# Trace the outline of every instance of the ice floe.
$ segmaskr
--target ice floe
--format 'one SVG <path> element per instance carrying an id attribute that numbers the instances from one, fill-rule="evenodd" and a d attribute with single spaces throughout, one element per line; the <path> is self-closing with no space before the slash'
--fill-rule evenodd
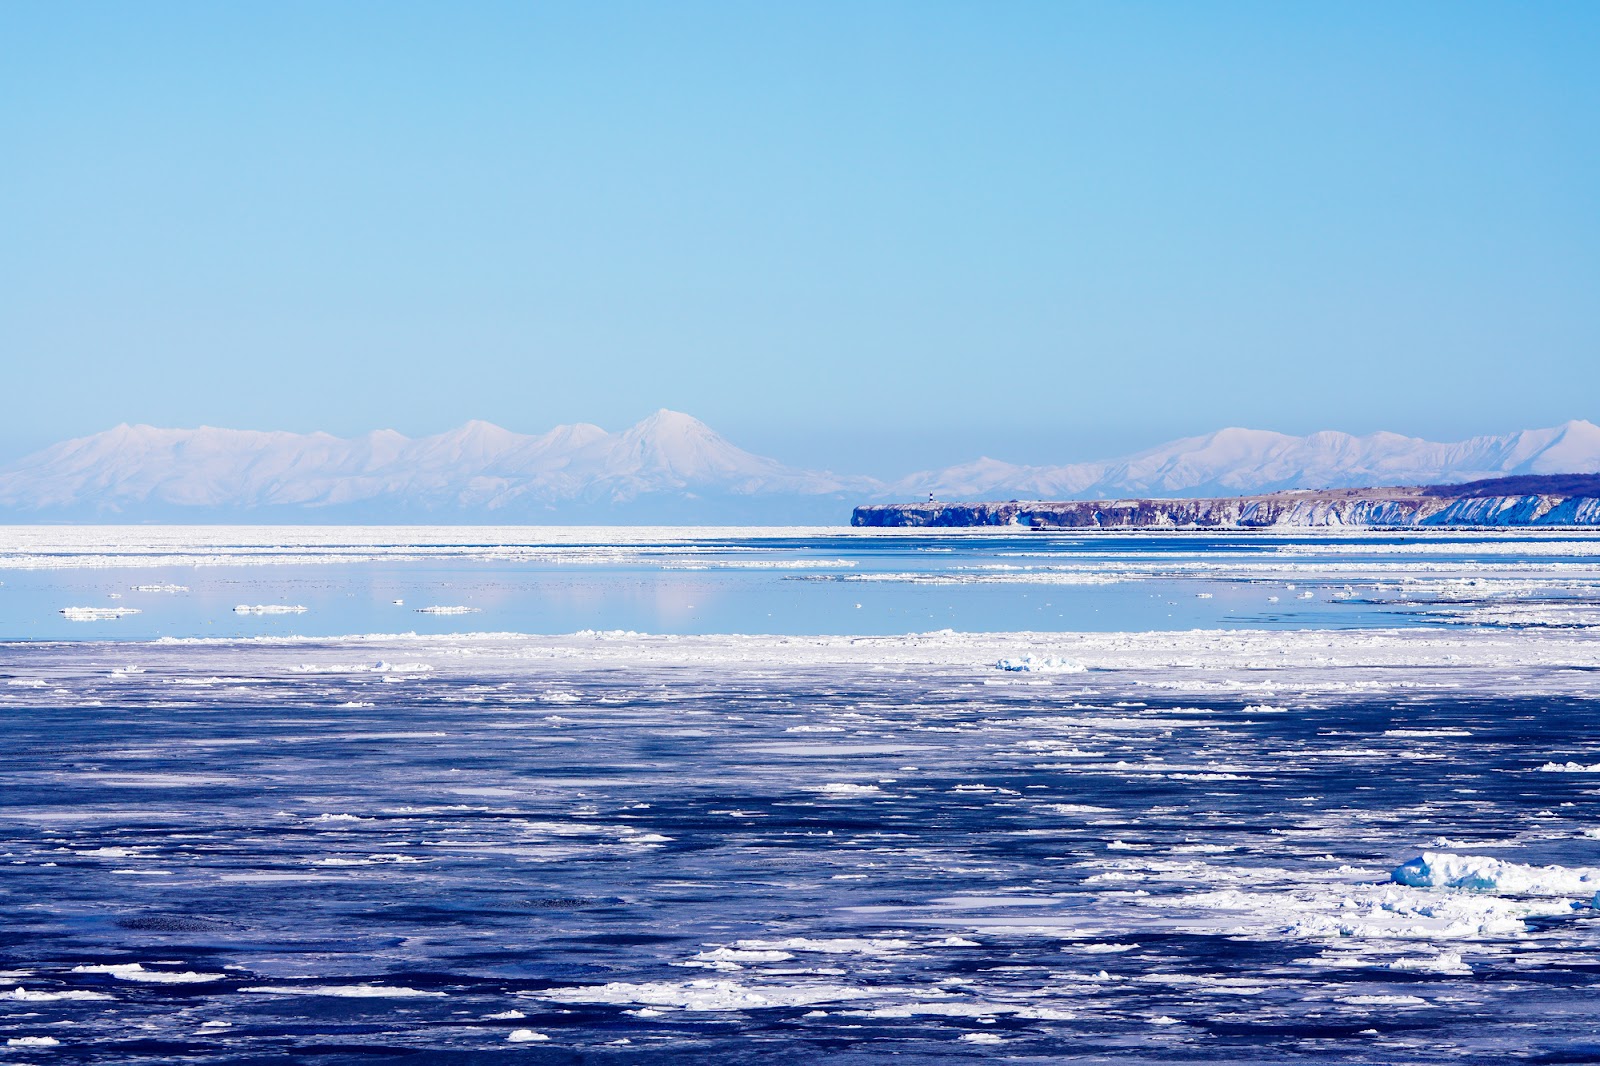
<path id="1" fill-rule="evenodd" d="M 119 964 L 94 964 L 74 966 L 70 972 L 84 974 L 108 974 L 120 980 L 145 983 L 168 984 L 208 983 L 227 979 L 225 974 L 148 969 L 140 963 L 123 963 Z"/>
<path id="2" fill-rule="evenodd" d="M 882 789 L 877 785 L 840 782 L 841 783 L 827 783 L 817 786 L 815 790 L 824 794 L 835 796 L 866 796 L 882 794 Z"/>
<path id="3" fill-rule="evenodd" d="M 314 984 L 292 985 L 265 985 L 240 987 L 239 992 L 271 995 L 294 996 L 315 996 L 345 998 L 426 998 L 443 997 L 445 993 L 432 990 L 423 990 L 402 986 L 382 986 L 365 983 L 346 985 L 325 985 Z"/>
<path id="4" fill-rule="evenodd" d="M 110 620 L 141 613 L 140 609 L 124 607 L 108 608 L 102 607 L 76 606 L 63 608 L 58 612 L 69 620 L 82 622 L 87 621 Z"/>
<path id="5" fill-rule="evenodd" d="M 31 990 L 19 986 L 0 993 L 0 999 L 7 999 L 24 1002 L 79 1001 L 108 1000 L 115 998 L 109 994 L 87 990 L 74 989 L 41 991 Z"/>
<path id="6" fill-rule="evenodd" d="M 1396 867 L 1391 875 L 1396 883 L 1416 887 L 1449 888 L 1527 896 L 1592 896 L 1600 886 L 1600 869 L 1524 865 L 1483 856 L 1462 855 L 1444 852 L 1427 852 Z"/>
<path id="7" fill-rule="evenodd" d="M 1077 673 L 1085 671 L 1086 667 L 1081 663 L 1074 660 L 1051 656 L 1036 656 L 1031 654 L 1017 658 L 1002 658 L 995 663 L 997 669 L 1010 672 L 1061 673 Z"/>
<path id="8" fill-rule="evenodd" d="M 548 1035 L 526 1028 L 519 1028 L 508 1033 L 506 1037 L 507 1042 L 520 1043 L 549 1041 Z"/>
<path id="9" fill-rule="evenodd" d="M 805 984 L 744 984 L 724 979 L 698 979 L 684 982 L 610 982 L 606 984 L 547 990 L 534 994 L 541 998 L 567 1003 L 634 1005 L 675 1008 L 695 1012 L 741 1011 L 784 1008 L 858 1000 L 880 994 L 869 988 L 849 985 Z"/>

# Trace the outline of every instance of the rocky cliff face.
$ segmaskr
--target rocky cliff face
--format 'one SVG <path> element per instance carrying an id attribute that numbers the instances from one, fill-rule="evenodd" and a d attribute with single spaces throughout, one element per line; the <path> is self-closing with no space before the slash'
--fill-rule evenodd
<path id="1" fill-rule="evenodd" d="M 1495 493 L 1496 481 L 1479 482 L 1463 494 L 1448 486 L 1299 491 L 1252 496 L 1173 500 L 1149 499 L 1049 502 L 1029 501 L 909 504 L 857 507 L 852 517 L 852 525 L 886 527 L 1022 526 L 1043 529 L 1201 529 L 1579 526 L 1600 527 L 1600 475 L 1555 475 L 1547 479 L 1563 492 L 1526 491 Z M 1517 489 L 1538 488 L 1539 478 L 1519 477 Z"/>

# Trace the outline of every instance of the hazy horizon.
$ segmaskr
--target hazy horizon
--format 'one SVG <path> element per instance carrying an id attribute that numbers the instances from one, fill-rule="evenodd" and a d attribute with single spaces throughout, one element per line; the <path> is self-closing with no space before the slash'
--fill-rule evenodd
<path id="1" fill-rule="evenodd" d="M 0 12 L 9 61 L 0 72 L 0 130 L 17 165 L 2 174 L 6 304 L 0 327 L 15 405 L 0 437 L 8 457 L 125 421 L 353 433 L 384 425 L 415 436 L 478 417 L 521 430 L 580 420 L 619 428 L 662 406 L 692 412 L 748 449 L 798 465 L 910 470 L 988 455 L 1020 463 L 1112 455 L 1233 424 L 1286 432 L 1391 430 L 1439 441 L 1561 423 L 1575 396 L 1600 393 L 1600 65 L 1600 9 L 1587 5 L 1428 4 L 1383 8 L 1256 4 L 747 6 L 314 4 L 207 7 L 154 3 L 135 8 L 10 5 Z"/>
<path id="2" fill-rule="evenodd" d="M 1458 439 L 1432 440 L 1426 436 L 1385 427 L 1364 434 L 1329 425 L 1300 435 L 1260 426 L 1218 425 L 1198 433 L 1143 441 L 1122 452 L 1062 455 L 1021 454 L 1015 455 L 967 454 L 952 462 L 933 465 L 950 466 L 981 460 L 993 460 L 1020 466 L 1059 466 L 1083 463 L 1112 462 L 1187 440 L 1200 439 L 1227 432 L 1267 433 L 1302 438 L 1324 432 L 1362 438 L 1387 432 L 1419 441 L 1447 445 L 1503 435 L 1485 432 L 1467 434 Z M 763 457 L 775 459 L 791 467 L 892 480 L 934 468 L 929 466 L 888 469 L 857 468 L 814 462 L 752 448 L 699 418 L 692 412 L 658 408 L 627 424 L 604 425 L 575 419 L 537 426 L 510 425 L 474 417 L 459 422 L 402 436 L 413 441 L 446 436 L 481 422 L 520 436 L 533 437 L 577 426 L 594 426 L 612 435 L 640 426 L 658 414 L 681 414 L 707 425 L 734 446 Z M 287 433 L 305 437 L 323 433 L 342 440 L 358 440 L 373 433 L 401 432 L 392 426 L 377 425 L 343 434 L 321 429 L 300 431 L 268 426 L 236 426 L 205 422 L 188 425 L 161 425 L 127 420 L 93 431 L 46 442 L 43 446 L 18 455 L 0 455 L 0 470 L 58 444 L 77 439 L 86 439 L 124 427 L 146 427 L 157 430 L 187 432 L 205 429 L 270 434 Z M 1561 429 L 1572 424 L 1596 425 L 1595 420 L 1576 415 L 1548 425 L 1516 427 L 1511 433 Z"/>

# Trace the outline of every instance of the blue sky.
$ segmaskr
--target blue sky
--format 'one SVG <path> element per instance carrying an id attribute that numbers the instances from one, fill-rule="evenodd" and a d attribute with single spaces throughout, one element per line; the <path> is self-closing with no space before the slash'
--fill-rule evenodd
<path id="1" fill-rule="evenodd" d="M 985 454 L 1038 463 L 1094 458 L 1222 426 L 1399 431 L 1450 438 L 1600 415 L 1600 4 L 714 3 L 13 3 L 0 6 L 0 342 L 9 402 L 0 458 L 123 421 L 357 433 L 385 425 L 418 435 L 480 417 L 526 432 L 580 419 L 619 429 L 663 405 L 694 413 L 745 446 L 792 461 L 886 474 Z"/>

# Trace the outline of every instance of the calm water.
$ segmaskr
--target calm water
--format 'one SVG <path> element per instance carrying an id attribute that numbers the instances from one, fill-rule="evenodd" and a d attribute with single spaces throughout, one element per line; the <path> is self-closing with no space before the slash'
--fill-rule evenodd
<path id="1" fill-rule="evenodd" d="M 151 552 L 123 543 L 113 552 L 84 547 L 28 556 L 29 570 L 0 554 L 0 639 L 141 640 L 164 636 L 343 635 L 348 633 L 498 631 L 561 633 L 592 629 L 669 633 L 889 634 L 951 628 L 960 631 L 1105 631 L 1209 628 L 1404 625 L 1427 620 L 1433 607 L 1460 599 L 1459 579 L 1503 574 L 1532 588 L 1508 590 L 1538 600 L 1588 594 L 1600 579 L 1600 538 L 1423 536 L 1318 538 L 1247 535 L 870 535 L 844 530 L 781 538 L 752 533 L 621 545 L 567 535 L 555 544 L 538 529 L 487 539 L 471 530 L 441 531 L 423 548 L 370 529 L 361 540 L 321 539 L 313 550 L 298 546 L 242 556 L 225 528 L 206 538 L 204 550 Z M 138 611 L 110 620 L 70 621 L 59 612 L 67 606 Z M 238 605 L 307 608 L 295 614 L 237 614 Z M 471 608 L 471 614 L 418 613 L 422 607 Z"/>

